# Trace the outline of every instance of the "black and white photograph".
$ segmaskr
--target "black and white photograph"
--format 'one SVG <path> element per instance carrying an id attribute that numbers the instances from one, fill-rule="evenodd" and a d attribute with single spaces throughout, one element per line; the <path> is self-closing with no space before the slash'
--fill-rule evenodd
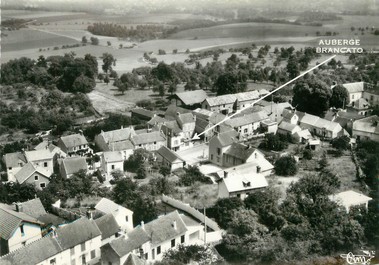
<path id="1" fill-rule="evenodd" d="M 379 264 L 379 0 L 33 0 L 0 0 L 1 33 L 0 44 L 0 265 L 374 265 Z"/>

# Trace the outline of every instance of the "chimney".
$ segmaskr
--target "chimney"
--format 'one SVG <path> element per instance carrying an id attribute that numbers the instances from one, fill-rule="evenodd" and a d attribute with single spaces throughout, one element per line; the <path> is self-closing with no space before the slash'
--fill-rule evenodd
<path id="1" fill-rule="evenodd" d="M 177 227 L 177 222 L 175 221 L 172 222 L 172 226 L 176 231 Z"/>
<path id="2" fill-rule="evenodd" d="M 141 228 L 144 229 L 144 221 L 141 221 Z"/>
<path id="3" fill-rule="evenodd" d="M 88 210 L 86 213 L 87 217 L 89 220 L 93 220 L 93 211 L 92 210 Z"/>
<path id="4" fill-rule="evenodd" d="M 122 124 L 121 127 L 122 130 L 124 128 Z"/>
<path id="5" fill-rule="evenodd" d="M 258 166 L 256 168 L 257 173 L 260 173 L 261 172 L 261 168 L 262 167 Z"/>
<path id="6" fill-rule="evenodd" d="M 177 114 L 175 115 L 180 116 L 180 113 L 178 112 L 175 113 Z"/>
<path id="7" fill-rule="evenodd" d="M 16 211 L 17 212 L 23 212 L 23 207 L 21 203 L 15 203 Z"/>
<path id="8" fill-rule="evenodd" d="M 224 178 L 227 178 L 228 176 L 228 172 L 226 171 L 224 171 Z"/>

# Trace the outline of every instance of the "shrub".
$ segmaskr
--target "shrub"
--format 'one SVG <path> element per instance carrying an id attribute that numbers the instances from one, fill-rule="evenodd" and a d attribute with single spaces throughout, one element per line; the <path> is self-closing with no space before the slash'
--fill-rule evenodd
<path id="1" fill-rule="evenodd" d="M 274 170 L 275 168 L 275 172 L 277 175 L 286 176 L 291 176 L 296 174 L 298 170 L 298 169 L 295 158 L 292 156 L 284 156 L 280 158 L 275 162 Z"/>
<path id="2" fill-rule="evenodd" d="M 305 149 L 303 152 L 303 158 L 307 160 L 311 160 L 313 158 L 313 154 L 311 150 L 309 149 Z"/>

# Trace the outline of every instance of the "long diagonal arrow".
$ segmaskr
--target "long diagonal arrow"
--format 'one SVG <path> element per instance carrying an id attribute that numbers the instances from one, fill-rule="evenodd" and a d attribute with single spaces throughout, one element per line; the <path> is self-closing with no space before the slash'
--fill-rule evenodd
<path id="1" fill-rule="evenodd" d="M 249 106 L 243 109 L 237 111 L 231 115 L 224 118 L 224 119 L 205 130 L 199 134 L 195 133 L 195 134 L 192 138 L 192 140 L 196 140 L 200 139 L 200 135 L 204 134 L 219 125 L 232 118 L 236 115 L 240 113 L 242 111 L 253 107 L 254 105 L 255 104 L 259 102 L 265 98 L 271 95 L 277 91 L 290 84 L 296 80 L 300 78 L 306 74 L 316 69 L 327 62 L 334 58 L 337 55 L 334 55 L 329 58 L 315 66 L 304 72 L 303 73 L 284 84 L 277 88 L 273 90 L 269 93 L 260 98 L 255 101 Z"/>

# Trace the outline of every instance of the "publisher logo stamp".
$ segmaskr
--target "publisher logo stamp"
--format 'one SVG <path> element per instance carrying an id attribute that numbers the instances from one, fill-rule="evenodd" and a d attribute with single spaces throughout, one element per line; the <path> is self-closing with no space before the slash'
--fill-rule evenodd
<path id="1" fill-rule="evenodd" d="M 345 259 L 348 264 L 357 265 L 370 265 L 371 261 L 375 256 L 375 251 L 361 251 L 364 253 L 360 255 L 352 254 L 354 253 L 350 252 L 347 254 L 341 254 L 340 257 L 344 259 Z"/>

